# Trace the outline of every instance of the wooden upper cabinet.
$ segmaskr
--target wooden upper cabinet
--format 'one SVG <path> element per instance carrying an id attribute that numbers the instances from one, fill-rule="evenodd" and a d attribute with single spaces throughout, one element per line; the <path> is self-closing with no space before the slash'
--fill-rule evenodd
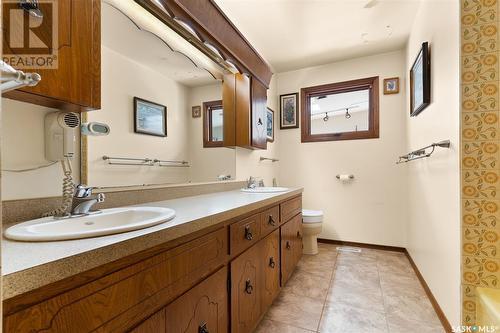
<path id="1" fill-rule="evenodd" d="M 266 114 L 267 92 L 267 88 L 258 81 L 244 74 L 230 74 L 225 76 L 223 86 L 224 129 L 224 146 L 229 147 L 237 146 L 249 149 L 267 149 L 267 144 L 266 128 L 267 122 Z"/>
<path id="2" fill-rule="evenodd" d="M 100 17 L 101 5 L 100 0 L 58 0 L 53 2 L 57 7 L 57 30 L 58 42 L 57 67 L 53 69 L 43 68 L 22 70 L 26 72 L 35 72 L 40 74 L 42 79 L 36 87 L 26 87 L 5 93 L 3 96 L 12 99 L 49 107 L 74 111 L 86 111 L 100 108 L 101 92 L 100 82 L 101 76 L 101 28 Z M 5 57 L 22 53 L 9 44 L 9 31 L 7 27 L 3 32 L 3 53 Z M 4 22 L 10 19 L 9 13 L 4 11 L 3 16 Z M 48 33 L 42 30 L 41 34 Z M 26 12 L 25 21 L 28 14 Z"/>

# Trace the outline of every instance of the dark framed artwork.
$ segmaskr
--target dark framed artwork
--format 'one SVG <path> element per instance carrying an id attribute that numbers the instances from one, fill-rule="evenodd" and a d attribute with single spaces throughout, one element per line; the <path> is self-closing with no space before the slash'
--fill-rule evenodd
<path id="1" fill-rule="evenodd" d="M 268 108 L 267 109 L 266 115 L 267 119 L 267 127 L 266 131 L 267 139 L 268 142 L 274 142 L 274 112 L 272 109 Z"/>
<path id="2" fill-rule="evenodd" d="M 192 106 L 192 118 L 197 118 L 201 117 L 201 106 Z"/>
<path id="3" fill-rule="evenodd" d="M 424 42 L 410 70 L 410 116 L 416 116 L 426 108 L 431 103 L 431 79 L 430 58 L 428 42 Z"/>
<path id="4" fill-rule="evenodd" d="M 167 108 L 166 106 L 136 97 L 134 97 L 134 132 L 137 133 L 156 136 L 165 137 L 167 136 Z"/>
<path id="5" fill-rule="evenodd" d="M 298 98 L 298 93 L 293 93 L 291 94 L 280 95 L 280 129 L 284 129 L 299 128 L 299 121 Z"/>

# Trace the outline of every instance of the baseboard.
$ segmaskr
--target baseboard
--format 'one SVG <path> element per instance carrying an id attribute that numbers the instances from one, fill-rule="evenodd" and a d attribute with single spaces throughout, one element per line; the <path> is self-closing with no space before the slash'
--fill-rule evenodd
<path id="1" fill-rule="evenodd" d="M 323 239 L 318 238 L 318 242 L 323 243 L 333 244 L 347 246 L 358 247 L 390 251 L 397 252 L 406 253 L 406 249 L 402 247 L 380 245 L 363 243 L 337 240 Z"/>
<path id="2" fill-rule="evenodd" d="M 318 239 L 318 242 L 323 243 L 357 247 L 390 251 L 400 252 L 405 254 L 409 261 L 418 279 L 431 303 L 445 331 L 450 333 L 452 332 L 452 328 L 449 322 L 425 280 L 406 248 L 400 247 L 380 245 L 363 243 L 346 241 L 335 240 L 325 239 Z"/>

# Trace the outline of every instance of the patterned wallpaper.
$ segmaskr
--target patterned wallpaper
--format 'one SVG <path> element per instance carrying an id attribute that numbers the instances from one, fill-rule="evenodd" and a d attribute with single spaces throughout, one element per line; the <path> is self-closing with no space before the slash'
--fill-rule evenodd
<path id="1" fill-rule="evenodd" d="M 476 320 L 476 308 L 475 287 L 500 288 L 500 145 L 499 66 L 499 33 L 500 5 L 497 0 L 461 0 L 461 96 L 462 100 L 461 119 L 461 133 L 462 147 L 461 151 L 462 248 L 462 320 L 464 325 L 474 325 Z"/>

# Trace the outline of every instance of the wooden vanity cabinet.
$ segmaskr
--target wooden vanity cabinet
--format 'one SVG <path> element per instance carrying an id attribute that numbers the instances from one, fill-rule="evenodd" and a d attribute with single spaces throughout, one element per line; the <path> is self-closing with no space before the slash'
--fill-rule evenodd
<path id="1" fill-rule="evenodd" d="M 3 332 L 70 332 L 74 333 L 101 332 L 121 332 L 144 333 L 154 332 L 179 333 L 252 333 L 259 322 L 278 295 L 281 287 L 288 280 L 301 256 L 302 244 L 301 195 L 243 217 L 230 220 L 186 240 L 177 240 L 175 247 L 167 242 L 158 249 L 147 250 L 145 254 L 133 255 L 133 259 L 125 258 L 119 269 L 112 263 L 105 267 L 98 267 L 99 274 L 85 283 L 67 287 L 67 281 L 45 287 L 4 303 Z M 98 273 L 85 272 L 72 278 L 76 282 Z M 279 225 L 280 216 L 288 217 L 295 211 L 300 212 Z"/>
<path id="2" fill-rule="evenodd" d="M 57 68 L 53 69 L 27 69 L 22 71 L 39 73 L 42 79 L 35 87 L 25 87 L 12 91 L 3 94 L 3 97 L 48 107 L 74 111 L 86 111 L 100 108 L 101 90 L 100 84 L 101 76 L 101 0 L 60 0 L 52 2 L 57 4 L 58 41 Z M 19 51 L 11 49 L 8 41 L 9 35 L 9 29 L 3 29 L 3 54 L 7 57 Z M 45 4 L 40 3 L 42 11 L 49 10 Z M 9 13 L 4 12 L 4 19 L 8 18 Z"/>
<path id="3" fill-rule="evenodd" d="M 267 136 L 266 129 L 267 119 L 266 115 L 267 93 L 267 88 L 260 82 L 244 74 L 229 74 L 224 77 L 223 88 L 224 146 L 229 147 L 233 147 L 237 146 L 249 149 L 267 149 Z"/>

